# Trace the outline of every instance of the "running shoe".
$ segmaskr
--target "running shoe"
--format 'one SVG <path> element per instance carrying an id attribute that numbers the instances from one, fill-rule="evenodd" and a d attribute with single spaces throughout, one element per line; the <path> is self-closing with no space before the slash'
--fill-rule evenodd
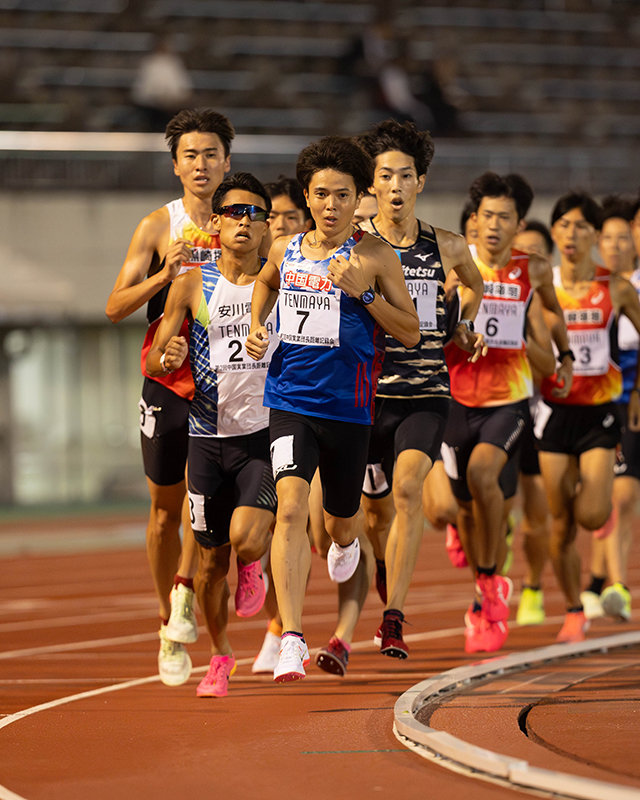
<path id="1" fill-rule="evenodd" d="M 602 527 L 597 529 L 592 532 L 593 537 L 597 539 L 604 539 L 608 537 L 612 532 L 616 522 L 616 511 L 617 510 L 613 509 L 610 515 L 605 523 Z"/>
<path id="2" fill-rule="evenodd" d="M 162 625 L 159 631 L 160 645 L 158 656 L 158 670 L 162 683 L 168 686 L 178 686 L 186 682 L 190 677 L 192 666 L 190 657 L 183 644 L 170 639 L 166 632 L 166 626 Z"/>
<path id="3" fill-rule="evenodd" d="M 266 634 L 260 651 L 256 657 L 252 666 L 252 673 L 257 674 L 267 673 L 272 674 L 277 666 L 278 662 L 281 641 L 280 637 L 268 630 Z"/>
<path id="4" fill-rule="evenodd" d="M 580 601 L 583 607 L 585 617 L 588 620 L 596 619 L 604 616 L 604 610 L 601 603 L 601 595 L 591 591 L 587 590 L 580 593 Z"/>
<path id="5" fill-rule="evenodd" d="M 631 616 L 631 596 L 629 591 L 621 582 L 616 582 L 604 590 L 601 596 L 601 607 L 606 615 L 622 621 L 628 621 Z"/>
<path id="6" fill-rule="evenodd" d="M 571 611 L 566 613 L 563 625 L 559 633 L 556 638 L 556 642 L 562 642 L 571 643 L 583 641 L 590 624 L 583 611 Z"/>
<path id="7" fill-rule="evenodd" d="M 373 642 L 376 647 L 380 648 L 382 643 L 382 623 L 378 628 L 373 638 Z"/>
<path id="8" fill-rule="evenodd" d="M 408 646 L 403 639 L 402 625 L 404 621 L 404 614 L 398 610 L 392 609 L 384 613 L 383 620 L 379 630 L 380 636 L 380 652 L 384 655 L 395 658 L 406 659 L 409 654 L 409 650 Z"/>
<path id="9" fill-rule="evenodd" d="M 342 547 L 335 542 L 332 542 L 327 555 L 327 566 L 329 575 L 332 581 L 339 583 L 346 582 L 354 573 L 358 565 L 360 557 L 360 544 L 358 538 L 355 538 L 352 543 L 344 547 Z"/>
<path id="10" fill-rule="evenodd" d="M 317 666 L 325 672 L 341 676 L 345 675 L 347 669 L 349 657 L 349 650 L 347 646 L 340 638 L 333 636 L 326 647 L 319 650 L 315 657 L 315 662 Z"/>
<path id="11" fill-rule="evenodd" d="M 183 584 L 177 584 L 171 591 L 170 595 L 171 611 L 168 623 L 166 627 L 166 634 L 173 641 L 186 644 L 196 642 L 198 637 L 197 622 L 194 607 L 195 592 Z"/>
<path id="12" fill-rule="evenodd" d="M 237 562 L 238 582 L 235 594 L 235 602 L 236 614 L 240 617 L 250 617 L 254 615 L 263 607 L 266 594 L 266 589 L 260 561 L 256 561 L 244 566 L 238 558 Z"/>
<path id="13" fill-rule="evenodd" d="M 278 662 L 274 671 L 274 682 L 288 682 L 303 679 L 306 674 L 303 666 L 308 665 L 310 660 L 308 648 L 305 641 L 301 637 L 291 634 L 286 634 L 281 637 L 281 642 Z"/>
<path id="14" fill-rule="evenodd" d="M 453 566 L 457 568 L 462 568 L 468 566 L 468 562 L 460 539 L 457 527 L 451 524 L 447 524 L 446 531 L 445 547 L 450 561 Z"/>
<path id="15" fill-rule="evenodd" d="M 476 580 L 476 588 L 482 598 L 482 615 L 487 621 L 492 622 L 504 621 L 508 618 L 509 612 L 509 608 L 508 604 L 512 591 L 512 583 L 509 578 L 495 574 L 490 576 L 480 574 Z"/>
<path id="16" fill-rule="evenodd" d="M 383 560 L 376 559 L 376 574 L 375 579 L 376 589 L 383 604 L 386 605 L 387 601 L 386 567 L 385 561 Z"/>
<path id="17" fill-rule="evenodd" d="M 523 587 L 516 616 L 516 623 L 521 626 L 537 625 L 543 623 L 546 616 L 544 608 L 544 599 L 542 590 L 529 587 Z"/>
<path id="18" fill-rule="evenodd" d="M 505 621 L 490 622 L 482 616 L 481 611 L 474 611 L 470 608 L 465 617 L 465 652 L 469 653 L 486 652 L 494 652 L 502 648 L 508 636 L 508 627 Z"/>
<path id="19" fill-rule="evenodd" d="M 209 669 L 207 673 L 197 686 L 196 693 L 198 697 L 222 697 L 227 695 L 229 678 L 236 670 L 236 663 L 233 655 L 218 655 L 211 658 Z"/>

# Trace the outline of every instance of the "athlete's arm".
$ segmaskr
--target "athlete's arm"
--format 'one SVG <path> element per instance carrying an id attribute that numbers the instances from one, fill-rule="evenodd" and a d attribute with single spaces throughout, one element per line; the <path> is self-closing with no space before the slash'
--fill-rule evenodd
<path id="1" fill-rule="evenodd" d="M 541 377 L 549 377 L 555 373 L 555 357 L 551 343 L 551 338 L 549 330 L 545 322 L 542 310 L 541 301 L 538 295 L 534 294 L 527 313 L 527 355 L 533 369 Z"/>
<path id="2" fill-rule="evenodd" d="M 537 291 L 544 307 L 549 314 L 548 319 L 550 326 L 551 335 L 559 352 L 564 354 L 556 371 L 556 387 L 551 391 L 556 396 L 562 398 L 567 397 L 570 391 L 573 378 L 573 359 L 567 354 L 570 350 L 568 335 L 563 312 L 558 302 L 553 283 L 552 270 L 548 261 L 540 256 L 529 255 L 529 274 L 533 288 Z"/>
<path id="3" fill-rule="evenodd" d="M 114 323 L 122 320 L 144 305 L 153 296 L 176 277 L 183 261 L 188 260 L 190 253 L 187 243 L 181 240 L 173 243 L 166 254 L 164 267 L 152 275 L 148 274 L 153 262 L 160 260 L 162 256 L 160 252 L 162 241 L 168 230 L 168 213 L 165 208 L 161 208 L 144 218 L 138 225 L 130 243 L 126 257 L 107 302 L 105 311 L 108 318 Z"/>
<path id="4" fill-rule="evenodd" d="M 370 287 L 380 289 L 380 293 L 376 292 L 373 302 L 366 306 L 367 310 L 383 329 L 406 347 L 414 347 L 420 340 L 419 319 L 413 302 L 406 286 L 400 260 L 389 245 L 367 233 L 358 245 L 354 247 L 348 260 L 340 256 L 330 262 L 328 274 L 334 284 L 351 297 L 357 298 Z"/>
<path id="5" fill-rule="evenodd" d="M 195 307 L 195 298 L 200 296 L 202 288 L 201 269 L 193 269 L 176 278 L 173 283 L 168 293 L 163 316 L 154 335 L 154 339 L 146 359 L 146 368 L 149 375 L 154 376 L 160 376 L 177 369 L 182 365 L 188 354 L 188 341 L 178 334 L 189 312 L 193 317 L 197 311 Z"/>
<path id="6" fill-rule="evenodd" d="M 640 333 L 640 304 L 636 290 L 630 282 L 621 276 L 612 276 L 610 283 L 610 291 L 614 307 L 631 321 L 636 330 Z M 639 349 L 634 388 L 630 393 L 627 423 L 630 430 L 636 432 L 640 430 L 640 351 Z"/>
<path id="7" fill-rule="evenodd" d="M 268 332 L 264 324 L 275 303 L 280 287 L 280 272 L 279 268 L 288 244 L 291 238 L 283 236 L 276 239 L 271 248 L 267 260 L 260 271 L 254 283 L 251 305 L 251 328 L 245 344 L 246 351 L 253 360 L 260 360 L 267 351 L 269 344 Z"/>
<path id="8" fill-rule="evenodd" d="M 447 276 L 453 271 L 462 287 L 460 294 L 460 319 L 474 321 L 481 303 L 484 290 L 484 284 L 480 273 L 472 257 L 464 238 L 458 234 L 442 229 L 434 229 L 438 243 L 444 269 Z M 459 322 L 456 326 L 452 340 L 462 349 L 473 353 L 469 361 L 474 362 L 481 356 L 485 356 L 488 350 L 482 334 L 471 332 L 464 323 Z"/>

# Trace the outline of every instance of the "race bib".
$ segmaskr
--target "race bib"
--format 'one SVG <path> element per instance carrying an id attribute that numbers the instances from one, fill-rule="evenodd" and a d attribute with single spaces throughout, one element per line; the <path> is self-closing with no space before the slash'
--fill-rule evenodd
<path id="1" fill-rule="evenodd" d="M 272 355 L 278 343 L 278 338 L 272 316 L 265 323 L 269 336 L 269 345 L 265 356 L 257 362 L 246 353 L 245 344 L 249 332 L 249 323 L 223 325 L 216 321 L 210 325 L 208 330 L 210 350 L 210 362 L 212 369 L 219 373 L 249 370 L 264 370 L 268 369 Z"/>
<path id="2" fill-rule="evenodd" d="M 279 296 L 280 339 L 286 342 L 302 345 L 336 347 L 340 345 L 339 335 L 340 325 L 340 290 L 336 289 L 332 292 L 314 292 L 299 290 L 282 289 Z"/>
<path id="3" fill-rule="evenodd" d="M 437 326 L 436 306 L 438 285 L 436 281 L 430 281 L 408 280 L 406 284 L 417 311 L 419 317 L 421 330 L 435 330 Z"/>
<path id="4" fill-rule="evenodd" d="M 524 303 L 516 301 L 505 301 L 488 298 L 483 298 L 481 305 L 475 320 L 475 331 L 484 334 L 487 345 L 492 348 L 505 349 L 520 349 L 523 344 L 523 338 L 525 307 Z"/>
<path id="5" fill-rule="evenodd" d="M 608 331 L 602 327 L 594 330 L 569 330 L 569 343 L 576 359 L 573 365 L 573 375 L 586 376 L 602 375 L 607 373 L 609 364 L 609 352 Z"/>

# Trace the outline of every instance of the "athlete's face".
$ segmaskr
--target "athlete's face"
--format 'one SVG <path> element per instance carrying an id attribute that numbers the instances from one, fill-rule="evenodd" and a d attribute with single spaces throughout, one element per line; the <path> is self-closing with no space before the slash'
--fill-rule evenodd
<path id="1" fill-rule="evenodd" d="M 553 239 L 562 258 L 571 263 L 576 263 L 590 254 L 591 250 L 596 240 L 596 229 L 585 218 L 580 208 L 573 208 L 555 221 L 551 229 Z"/>
<path id="2" fill-rule="evenodd" d="M 268 221 L 252 221 L 248 214 L 239 219 L 235 219 L 221 214 L 213 214 L 213 225 L 219 232 L 222 248 L 227 249 L 239 254 L 246 254 L 258 250 L 267 232 L 269 225 Z M 223 206 L 229 206 L 238 204 L 245 205 L 254 205 L 264 209 L 265 205 L 264 199 L 260 196 L 244 190 L 234 189 L 226 193 L 221 204 Z"/>
<path id="3" fill-rule="evenodd" d="M 598 239 L 598 247 L 605 267 L 612 272 L 632 272 L 636 253 L 632 235 L 631 226 L 627 220 L 615 217 L 606 220 Z"/>
<path id="4" fill-rule="evenodd" d="M 363 195 L 361 200 L 355 211 L 352 221 L 353 225 L 358 225 L 362 222 L 375 216 L 378 209 L 376 198 L 370 194 Z"/>
<path id="5" fill-rule="evenodd" d="M 286 195 L 279 195 L 272 198 L 272 209 L 269 216 L 271 234 L 274 239 L 283 235 L 290 235 L 308 230 L 310 224 L 305 217 L 304 211 L 296 206 L 294 202 Z"/>
<path id="6" fill-rule="evenodd" d="M 397 224 L 414 215 L 417 195 L 423 190 L 427 175 L 418 176 L 413 157 L 395 149 L 376 156 L 375 162 L 374 181 L 371 191 L 378 201 L 378 215 Z"/>
<path id="7" fill-rule="evenodd" d="M 230 156 L 225 156 L 224 148 L 219 136 L 215 133 L 192 131 L 182 135 L 179 140 L 174 161 L 174 172 L 179 178 L 185 190 L 201 198 L 211 198 L 230 167 Z"/>
<path id="8" fill-rule="evenodd" d="M 495 256 L 510 248 L 519 226 L 519 221 L 514 198 L 502 197 L 490 197 L 486 196 L 481 199 L 477 212 L 471 215 L 471 222 L 476 224 L 477 234 L 477 244 L 488 252 L 491 256 Z"/>
<path id="9" fill-rule="evenodd" d="M 544 237 L 539 231 L 533 230 L 526 230 L 517 234 L 513 243 L 514 248 L 529 254 L 533 254 L 538 255 L 546 259 L 550 258 L 551 253 L 548 252 L 547 242 Z"/>
<path id="10" fill-rule="evenodd" d="M 352 176 L 332 169 L 324 169 L 313 174 L 305 194 L 309 208 L 318 230 L 322 232 L 325 237 L 330 238 L 350 227 L 352 218 L 359 200 L 354 181 Z"/>

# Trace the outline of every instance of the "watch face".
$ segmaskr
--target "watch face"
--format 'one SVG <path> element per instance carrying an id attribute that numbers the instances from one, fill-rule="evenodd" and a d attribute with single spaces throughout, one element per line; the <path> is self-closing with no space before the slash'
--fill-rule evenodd
<path id="1" fill-rule="evenodd" d="M 369 288 L 363 292 L 360 296 L 360 300 L 363 305 L 367 305 L 373 302 L 375 298 L 375 294 L 373 290 Z"/>

